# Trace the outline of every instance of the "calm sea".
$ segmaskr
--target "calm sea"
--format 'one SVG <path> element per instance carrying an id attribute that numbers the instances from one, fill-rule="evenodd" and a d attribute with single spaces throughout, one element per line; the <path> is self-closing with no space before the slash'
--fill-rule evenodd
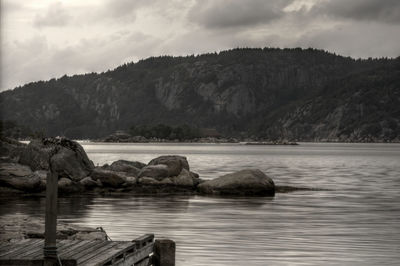
<path id="1" fill-rule="evenodd" d="M 209 144 L 116 144 L 82 143 L 93 163 L 100 165 L 122 159 L 146 162 L 159 155 L 176 154 L 187 156 L 192 171 L 198 172 L 203 179 L 214 178 L 227 173 L 246 168 L 259 168 L 274 179 L 276 184 L 325 189 L 316 191 L 302 191 L 277 195 L 273 198 L 264 197 L 234 198 L 187 196 L 137 197 L 133 196 L 113 197 L 80 197 L 60 199 L 60 219 L 75 224 L 94 227 L 102 226 L 113 240 L 131 240 L 145 233 L 153 233 L 158 237 L 168 237 L 177 242 L 177 265 L 400 265 L 400 144 L 328 144 L 302 143 L 298 146 L 257 146 Z M 41 216 L 44 212 L 44 198 L 16 198 L 1 203 L 1 216 L 20 215 Z"/>

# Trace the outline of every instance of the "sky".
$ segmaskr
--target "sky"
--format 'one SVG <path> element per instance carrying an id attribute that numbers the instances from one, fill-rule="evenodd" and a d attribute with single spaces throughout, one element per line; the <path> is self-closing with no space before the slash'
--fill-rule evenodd
<path id="1" fill-rule="evenodd" d="M 355 58 L 382 57 L 400 57 L 400 0 L 394 0 L 28 0 L 1 0 L 1 71 L 0 90 L 11 89 L 29 82 L 91 72 L 103 72 L 127 62 L 134 62 L 151 56 L 168 55 L 187 55 L 218 51 L 241 47 L 289 47 L 316 48 Z"/>

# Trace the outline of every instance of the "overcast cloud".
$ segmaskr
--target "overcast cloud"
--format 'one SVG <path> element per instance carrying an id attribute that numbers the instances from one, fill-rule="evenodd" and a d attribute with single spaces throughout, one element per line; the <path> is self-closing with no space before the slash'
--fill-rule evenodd
<path id="1" fill-rule="evenodd" d="M 184 55 L 218 51 L 238 47 L 313 47 L 356 58 L 377 57 L 396 57 L 400 55 L 400 1 L 396 0 L 217 0 L 84 0 L 1 0 L 1 90 L 10 89 L 29 82 L 88 72 L 100 72 L 114 68 L 123 63 L 137 60 L 151 56 L 166 55 Z"/>

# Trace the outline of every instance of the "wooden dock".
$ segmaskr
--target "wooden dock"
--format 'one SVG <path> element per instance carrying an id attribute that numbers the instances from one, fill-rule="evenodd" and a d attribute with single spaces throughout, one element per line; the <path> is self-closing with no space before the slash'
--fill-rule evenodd
<path id="1" fill-rule="evenodd" d="M 58 256 L 61 261 L 56 261 L 56 265 L 60 264 L 64 266 L 87 265 L 146 265 L 146 266 L 160 264 L 151 258 L 154 254 L 154 235 L 145 235 L 133 241 L 113 241 L 91 240 L 61 240 L 57 241 Z M 45 265 L 45 261 L 43 253 L 44 239 L 26 239 L 15 242 L 0 244 L 0 265 Z"/>
<path id="2" fill-rule="evenodd" d="M 85 265 L 98 266 L 107 265 L 130 266 L 134 265 L 147 266 L 151 265 L 158 266 L 175 266 L 175 242 L 168 239 L 158 239 L 154 240 L 154 234 L 148 234 L 131 241 L 82 240 L 57 240 L 57 216 L 58 182 L 59 178 L 58 173 L 54 171 L 50 159 L 49 164 L 50 171 L 47 176 L 46 181 L 46 202 L 45 225 L 45 232 L 44 239 L 27 239 L 9 242 L 0 242 L 0 265 L 51 266 L 68 266 Z"/>

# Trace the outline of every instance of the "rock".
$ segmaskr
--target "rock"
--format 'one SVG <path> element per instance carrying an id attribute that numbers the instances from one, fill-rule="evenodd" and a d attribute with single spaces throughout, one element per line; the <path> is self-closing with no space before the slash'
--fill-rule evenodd
<path id="1" fill-rule="evenodd" d="M 60 190 L 64 190 L 73 185 L 73 183 L 70 179 L 63 177 L 58 180 L 58 189 Z"/>
<path id="2" fill-rule="evenodd" d="M 27 166 L 15 163 L 0 163 L 0 184 L 13 188 L 24 191 L 34 192 L 35 191 L 40 191 L 41 187 L 40 185 L 41 183 L 40 178 L 37 174 L 33 173 L 29 167 Z"/>
<path id="3" fill-rule="evenodd" d="M 98 231 L 94 231 L 92 232 L 79 232 L 73 235 L 70 239 L 75 240 L 107 240 L 107 237 L 105 232 Z"/>
<path id="4" fill-rule="evenodd" d="M 19 163 L 30 166 L 32 170 L 49 170 L 49 163 L 50 157 L 53 170 L 57 172 L 62 177 L 68 178 L 74 181 L 78 181 L 90 174 L 94 167 L 93 162 L 89 160 L 82 146 L 76 142 L 65 138 L 46 138 L 48 139 L 34 140 L 30 142 L 25 151 L 21 156 L 19 160 Z"/>
<path id="5" fill-rule="evenodd" d="M 35 171 L 36 170 L 49 170 L 49 160 L 51 155 L 55 153 L 55 149 L 54 145 L 50 146 L 50 145 L 47 146 L 43 144 L 42 140 L 36 139 L 34 140 L 33 140 L 27 145 L 25 153 L 22 154 L 19 160 L 19 163 L 30 166 L 31 169 Z"/>
<path id="6" fill-rule="evenodd" d="M 186 169 L 182 169 L 181 173 L 177 176 L 172 178 L 172 181 L 175 185 L 180 186 L 188 187 L 192 187 L 194 186 L 194 182 L 193 180 L 194 176 L 187 170 Z"/>
<path id="7" fill-rule="evenodd" d="M 108 168 L 109 170 L 121 172 L 125 172 L 130 174 L 136 177 L 139 173 L 141 168 L 142 168 L 146 165 L 145 164 L 138 162 L 132 162 L 124 160 L 120 160 L 113 162 Z"/>
<path id="8" fill-rule="evenodd" d="M 138 179 L 138 183 L 142 185 L 156 185 L 160 184 L 160 181 L 158 181 L 154 178 L 150 177 L 142 177 Z"/>
<path id="9" fill-rule="evenodd" d="M 17 215 L 13 214 L 14 215 L 3 215 L 0 221 L 0 242 L 5 241 L 10 242 L 30 238 L 44 238 L 45 224 L 44 217 L 39 217 L 29 216 L 21 214 Z M 100 230 L 69 224 L 62 221 L 57 221 L 57 239 L 89 240 L 106 240 L 106 233 Z"/>
<path id="10" fill-rule="evenodd" d="M 201 193 L 210 194 L 233 195 L 264 195 L 273 196 L 275 193 L 275 186 L 273 180 L 258 169 L 246 169 L 240 171 L 222 176 L 215 179 L 206 181 L 197 186 Z"/>
<path id="11" fill-rule="evenodd" d="M 138 175 L 139 179 L 143 177 L 150 177 L 158 179 L 160 179 L 160 180 L 166 177 L 168 177 L 168 166 L 163 164 L 158 164 L 160 165 L 149 165 L 141 169 L 141 170 Z"/>
<path id="12" fill-rule="evenodd" d="M 137 178 L 132 176 L 127 176 L 126 179 L 126 183 L 129 185 L 133 185 L 137 184 Z"/>
<path id="13" fill-rule="evenodd" d="M 196 178 L 199 178 L 199 174 L 191 171 L 190 172 L 192 175 L 193 176 Z"/>
<path id="14" fill-rule="evenodd" d="M 19 161 L 20 157 L 24 152 L 27 146 L 27 145 L 20 142 L 16 140 L 5 137 L 0 137 L 0 153 L 1 161 L 4 162 L 12 162 L 16 163 Z"/>
<path id="15" fill-rule="evenodd" d="M 182 170 L 183 169 L 185 169 L 189 171 L 189 165 L 187 160 L 186 157 L 182 156 L 174 155 L 167 155 L 165 156 L 161 156 L 154 159 L 150 161 L 148 165 L 166 165 L 168 168 L 168 172 L 167 176 L 178 176 Z"/>
<path id="16" fill-rule="evenodd" d="M 114 188 L 120 187 L 122 184 L 126 182 L 126 175 L 123 174 L 125 173 L 111 171 L 109 170 L 105 170 L 99 167 L 98 167 L 93 170 L 91 174 L 91 178 L 96 181 L 100 181 L 103 186 L 113 187 Z"/>
<path id="17" fill-rule="evenodd" d="M 88 189 L 98 186 L 98 183 L 95 181 L 89 176 L 84 178 L 78 182 L 86 188 L 90 188 Z"/>
<path id="18" fill-rule="evenodd" d="M 161 184 L 168 185 L 174 185 L 174 182 L 170 179 L 172 178 L 167 178 L 169 177 L 165 178 L 158 182 Z"/>

